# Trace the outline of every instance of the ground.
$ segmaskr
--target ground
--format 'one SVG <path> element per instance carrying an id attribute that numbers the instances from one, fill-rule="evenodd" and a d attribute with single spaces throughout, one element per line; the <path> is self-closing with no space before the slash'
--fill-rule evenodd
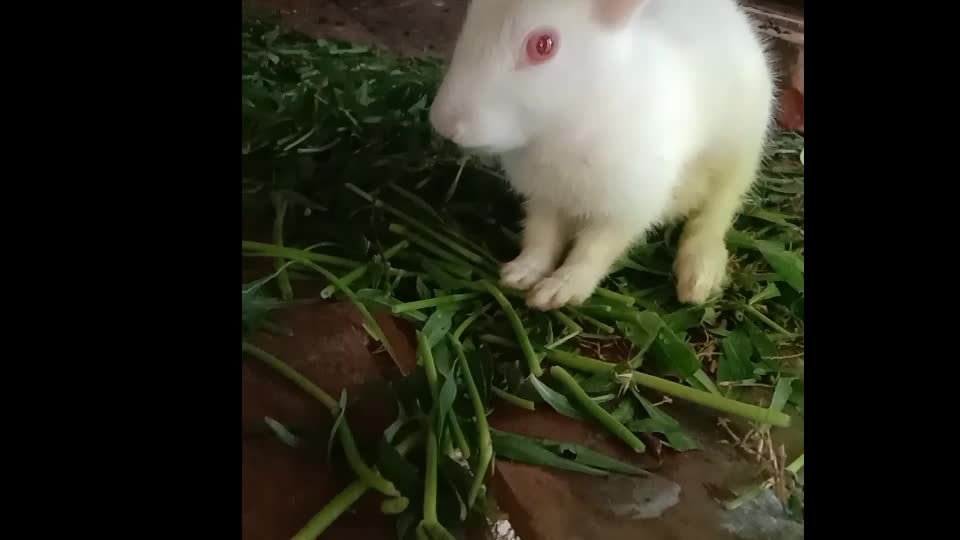
<path id="1" fill-rule="evenodd" d="M 716 501 L 725 491 L 757 481 L 757 462 L 735 446 L 728 431 L 700 408 L 676 403 L 669 411 L 703 442 L 704 450 L 680 453 L 667 450 L 636 458 L 621 442 L 590 425 L 566 417 L 538 404 L 537 413 L 499 405 L 490 419 L 493 429 L 578 443 L 645 467 L 659 476 L 649 481 L 622 481 L 498 460 L 492 486 L 498 503 L 519 536 L 527 540 L 623 538 L 679 539 L 724 538 L 802 538 L 802 527 L 791 521 L 771 518 L 769 512 L 754 520 L 749 513 L 767 499 L 734 513 L 725 511 Z M 289 538 L 354 477 L 345 467 L 330 466 L 323 449 L 333 421 L 324 408 L 263 366 L 245 359 L 242 366 L 243 470 L 243 539 Z M 274 322 L 286 335 L 258 331 L 252 342 L 280 358 L 335 397 L 345 388 L 350 399 L 350 421 L 360 445 L 374 443 L 398 412 L 385 387 L 416 365 L 412 325 L 379 312 L 376 318 L 397 354 L 392 361 L 369 336 L 359 312 L 348 302 L 306 302 L 276 312 Z M 444 56 L 452 45 L 466 1 L 310 1 L 244 0 L 245 8 L 281 8 L 285 25 L 317 36 L 380 45 L 407 55 Z M 377 498 L 367 495 L 328 529 L 323 538 L 394 538 L 396 518 L 380 513 Z M 279 440 L 264 424 L 265 416 L 276 420 L 319 438 L 319 445 L 293 449 Z M 245 217 L 243 239 L 271 242 L 270 222 Z M 778 433 L 792 457 L 802 452 L 802 416 L 792 430 Z M 271 259 L 244 259 L 244 284 L 272 270 Z M 653 518 L 640 515 L 657 512 L 656 502 L 669 497 L 679 485 L 679 502 Z M 296 298 L 315 298 L 314 282 L 295 282 Z M 788 66 L 791 52 L 782 54 Z"/>

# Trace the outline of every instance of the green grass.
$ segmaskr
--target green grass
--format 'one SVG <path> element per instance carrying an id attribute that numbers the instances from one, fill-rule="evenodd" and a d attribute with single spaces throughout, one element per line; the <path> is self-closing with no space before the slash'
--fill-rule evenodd
<path id="1" fill-rule="evenodd" d="M 242 242 L 243 256 L 274 259 L 274 273 L 243 287 L 242 315 L 244 344 L 255 331 L 278 331 L 270 312 L 298 300 L 298 283 L 311 278 L 326 287 L 321 295 L 358 304 L 371 333 L 392 356 L 394 350 L 368 311 L 387 311 L 414 324 L 418 332 L 418 368 L 393 385 L 403 413 L 384 435 L 374 463 L 362 462 L 347 430 L 350 414 L 324 395 L 352 465 L 362 476 L 328 507 L 317 500 L 318 515 L 297 538 L 316 537 L 369 487 L 388 495 L 383 510 L 397 515 L 400 538 L 448 537 L 484 515 L 487 477 L 493 455 L 593 474 L 623 473 L 632 467 L 598 454 L 585 466 L 586 448 L 576 457 L 555 450 L 558 443 L 490 431 L 485 418 L 495 407 L 550 408 L 613 433 L 639 452 L 646 448 L 640 438 L 657 437 L 676 452 L 701 447 L 694 437 L 656 401 L 664 393 L 697 403 L 719 416 L 738 415 L 762 431 L 790 424 L 790 418 L 803 415 L 803 341 L 804 269 L 802 137 L 778 132 L 756 188 L 729 236 L 732 283 L 720 299 L 695 308 L 676 301 L 671 268 L 680 228 L 658 230 L 626 256 L 585 306 L 544 314 L 527 309 L 519 293 L 497 287 L 497 262 L 515 257 L 521 209 L 494 162 L 463 158 L 453 146 L 433 136 L 427 120 L 428 107 L 440 78 L 440 67 L 431 61 L 396 58 L 364 47 L 309 39 L 281 32 L 272 24 L 250 20 L 243 22 L 242 119 L 242 186 L 244 221 L 265 223 L 274 243 Z M 267 363 L 294 381 L 299 376 L 272 355 Z M 599 353 L 615 349 L 624 352 L 610 364 L 599 363 Z M 419 454 L 402 442 L 414 437 L 428 447 Z M 455 447 L 468 459 L 464 468 L 450 458 Z"/>

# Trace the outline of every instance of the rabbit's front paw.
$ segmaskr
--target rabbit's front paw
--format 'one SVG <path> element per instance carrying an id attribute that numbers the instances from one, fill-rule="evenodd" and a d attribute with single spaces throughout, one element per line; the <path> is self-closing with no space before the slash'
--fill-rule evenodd
<path id="1" fill-rule="evenodd" d="M 679 301 L 689 304 L 703 304 L 712 296 L 721 292 L 727 280 L 726 272 L 728 253 L 722 242 L 705 243 L 689 242 L 681 245 L 673 268 L 677 278 L 677 296 Z"/>
<path id="2" fill-rule="evenodd" d="M 577 267 L 571 268 L 561 268 L 552 275 L 543 279 L 532 289 L 527 298 L 527 303 L 530 307 L 544 311 L 556 309 L 569 304 L 578 305 L 583 303 L 593 292 L 598 282 L 593 273 Z"/>
<path id="3" fill-rule="evenodd" d="M 515 259 L 503 265 L 501 269 L 501 277 L 500 281 L 503 286 L 519 290 L 527 290 L 539 281 L 553 270 L 550 264 L 546 261 L 540 261 L 535 258 L 522 254 Z"/>

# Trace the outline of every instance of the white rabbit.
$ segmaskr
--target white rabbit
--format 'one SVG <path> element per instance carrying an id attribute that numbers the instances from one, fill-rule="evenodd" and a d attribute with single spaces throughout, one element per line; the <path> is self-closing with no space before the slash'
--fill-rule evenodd
<path id="1" fill-rule="evenodd" d="M 774 103 L 773 74 L 761 40 L 734 0 L 472 0 L 447 72 L 430 110 L 433 129 L 465 149 L 499 154 L 510 183 L 525 199 L 526 218 L 521 254 L 500 270 L 503 285 L 528 291 L 527 304 L 545 310 L 580 303 L 590 296 L 614 263 L 636 240 L 658 223 L 687 217 L 674 266 L 679 300 L 699 304 L 723 289 L 728 254 L 723 239 L 754 179 L 762 156 Z"/>

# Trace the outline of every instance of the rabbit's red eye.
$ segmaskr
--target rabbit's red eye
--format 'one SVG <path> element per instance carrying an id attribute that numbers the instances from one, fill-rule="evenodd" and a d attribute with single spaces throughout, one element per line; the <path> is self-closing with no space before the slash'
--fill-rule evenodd
<path id="1" fill-rule="evenodd" d="M 541 30 L 533 32 L 527 37 L 526 44 L 526 48 L 527 60 L 531 63 L 541 63 L 550 59 L 555 53 L 559 44 L 558 35 L 552 31 Z"/>

